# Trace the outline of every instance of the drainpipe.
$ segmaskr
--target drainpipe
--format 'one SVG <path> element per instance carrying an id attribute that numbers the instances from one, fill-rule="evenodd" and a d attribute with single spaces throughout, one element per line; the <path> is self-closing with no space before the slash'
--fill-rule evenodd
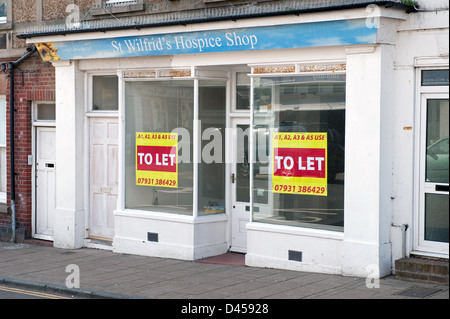
<path id="1" fill-rule="evenodd" d="M 37 51 L 36 47 L 34 45 L 25 55 L 20 58 L 15 62 L 8 62 L 8 67 L 10 74 L 9 76 L 10 80 L 10 120 L 10 178 L 11 200 L 11 219 L 12 237 L 11 241 L 15 244 L 16 238 L 16 218 L 15 195 L 15 181 L 14 148 L 14 114 L 15 110 L 14 87 L 14 69 L 23 61 L 29 57 Z M 3 65 L 1 69 L 4 69 Z"/>

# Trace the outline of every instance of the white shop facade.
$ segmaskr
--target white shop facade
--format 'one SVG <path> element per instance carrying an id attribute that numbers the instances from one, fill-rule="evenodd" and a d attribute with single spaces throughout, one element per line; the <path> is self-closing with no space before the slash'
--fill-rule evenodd
<path id="1" fill-rule="evenodd" d="M 232 251 L 246 254 L 246 265 L 359 276 L 391 274 L 393 261 L 421 248 L 420 222 L 423 188 L 416 174 L 422 172 L 420 147 L 422 118 L 416 117 L 426 96 L 414 90 L 419 87 L 441 100 L 448 113 L 448 88 L 420 86 L 422 66 L 416 65 L 398 78 L 396 69 L 398 29 L 407 19 L 405 11 L 394 8 L 380 10 L 377 27 L 368 24 L 365 8 L 348 10 L 225 21 L 99 32 L 74 32 L 63 35 L 41 35 L 30 38 L 53 64 L 56 71 L 55 169 L 56 173 L 55 203 L 51 239 L 58 248 L 100 247 L 99 240 L 111 243 L 103 247 L 119 253 L 196 260 Z M 425 70 L 448 70 L 448 58 L 418 60 Z M 406 91 L 412 106 L 400 100 L 395 91 L 412 78 L 414 85 Z M 448 256 L 448 234 L 447 238 L 425 251 Z M 405 180 L 412 185 L 395 195 L 396 184 Z M 438 184 L 448 203 L 448 167 L 447 180 Z M 407 156 L 406 167 L 398 162 Z M 425 57 L 440 55 L 433 51 Z"/>

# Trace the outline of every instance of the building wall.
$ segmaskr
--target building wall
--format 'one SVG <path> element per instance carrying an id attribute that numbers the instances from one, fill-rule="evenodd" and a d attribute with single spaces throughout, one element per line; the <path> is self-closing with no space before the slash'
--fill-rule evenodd
<path id="1" fill-rule="evenodd" d="M 19 65 L 20 69 L 15 69 L 14 77 L 15 95 L 15 148 L 16 198 L 16 223 L 17 227 L 23 229 L 27 238 L 31 235 L 32 225 L 32 166 L 28 164 L 28 155 L 33 154 L 32 149 L 32 110 L 31 105 L 33 101 L 55 101 L 55 75 L 54 68 L 49 62 L 43 62 L 41 58 L 35 53 L 33 56 Z M 9 117 L 9 104 L 10 94 L 8 81 L 6 87 L 7 112 L 6 117 L 7 145 L 10 144 L 9 130 L 10 126 Z M 9 193 L 10 187 L 10 150 L 7 146 L 7 188 Z M 4 213 L 0 215 L 0 224 L 10 224 L 11 220 L 11 214 Z M 10 205 L 10 195 L 6 204 Z"/>
<path id="2" fill-rule="evenodd" d="M 449 56 L 449 9 L 448 1 L 423 1 L 418 1 L 420 11 L 407 16 L 407 19 L 398 25 L 396 38 L 395 63 L 394 67 L 395 73 L 395 92 L 402 92 L 399 94 L 395 94 L 394 107 L 392 108 L 394 149 L 392 161 L 392 167 L 393 181 L 391 194 L 392 206 L 391 240 L 392 244 L 392 259 L 395 260 L 407 255 L 413 250 L 416 239 L 417 217 L 418 212 L 417 201 L 418 197 L 417 186 L 418 182 L 417 175 L 418 150 L 420 129 L 418 123 L 420 102 L 420 98 L 417 94 L 416 89 L 418 80 L 416 72 L 418 67 L 417 59 L 430 60 L 428 67 L 448 66 Z"/>

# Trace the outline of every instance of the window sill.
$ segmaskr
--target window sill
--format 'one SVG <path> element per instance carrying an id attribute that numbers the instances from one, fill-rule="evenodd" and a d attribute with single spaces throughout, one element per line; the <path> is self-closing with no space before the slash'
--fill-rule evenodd
<path id="1" fill-rule="evenodd" d="M 12 24 L 11 22 L 8 22 L 4 23 L 0 23 L 0 29 L 1 31 L 10 30 L 12 29 Z"/>
<path id="2" fill-rule="evenodd" d="M 92 10 L 91 12 L 93 16 L 98 16 L 114 14 L 127 13 L 132 13 L 145 10 L 145 6 L 141 3 L 141 4 L 124 5 L 120 6 L 114 6 L 107 8 L 97 8 Z"/>

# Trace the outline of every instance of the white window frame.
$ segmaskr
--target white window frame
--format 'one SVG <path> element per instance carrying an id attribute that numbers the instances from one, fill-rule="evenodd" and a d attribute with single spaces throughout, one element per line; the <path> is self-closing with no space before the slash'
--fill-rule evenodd
<path id="1" fill-rule="evenodd" d="M 116 71 L 102 71 L 100 72 L 93 72 L 87 73 L 85 81 L 86 85 L 85 90 L 86 94 L 85 95 L 85 112 L 88 117 L 91 116 L 113 117 L 117 117 L 119 113 L 119 110 L 93 110 L 93 76 L 118 76 L 118 83 L 119 105 L 120 103 L 120 77 Z"/>
<path id="2" fill-rule="evenodd" d="M 139 211 L 135 209 L 127 208 L 125 204 L 126 180 L 124 165 L 125 161 L 125 137 L 126 133 L 124 124 L 126 115 L 125 108 L 125 82 L 145 82 L 171 80 L 190 80 L 194 82 L 193 111 L 194 122 L 193 125 L 193 176 L 193 208 L 192 214 L 186 217 L 196 220 L 197 218 L 214 219 L 226 218 L 227 214 L 199 215 L 198 196 L 199 178 L 198 170 L 199 156 L 201 156 L 201 143 L 200 139 L 201 133 L 199 127 L 199 81 L 204 80 L 223 80 L 226 84 L 226 93 L 227 99 L 225 107 L 226 111 L 226 127 L 230 127 L 228 119 L 230 113 L 231 103 L 230 94 L 232 85 L 229 74 L 225 72 L 204 72 L 198 71 L 192 68 L 191 75 L 184 77 L 159 77 L 137 78 L 125 78 L 123 74 L 125 70 L 118 70 L 117 73 L 119 77 L 119 149 L 120 156 L 119 169 L 119 190 L 118 206 L 120 210 L 142 212 L 146 214 L 163 214 L 173 220 L 179 219 L 182 220 L 187 216 L 176 214 L 152 211 Z M 226 190 L 224 199 L 227 206 L 229 204 L 229 194 Z M 229 189 L 228 179 L 226 178 L 225 190 Z M 226 176 L 228 176 L 229 169 L 226 165 Z"/>

